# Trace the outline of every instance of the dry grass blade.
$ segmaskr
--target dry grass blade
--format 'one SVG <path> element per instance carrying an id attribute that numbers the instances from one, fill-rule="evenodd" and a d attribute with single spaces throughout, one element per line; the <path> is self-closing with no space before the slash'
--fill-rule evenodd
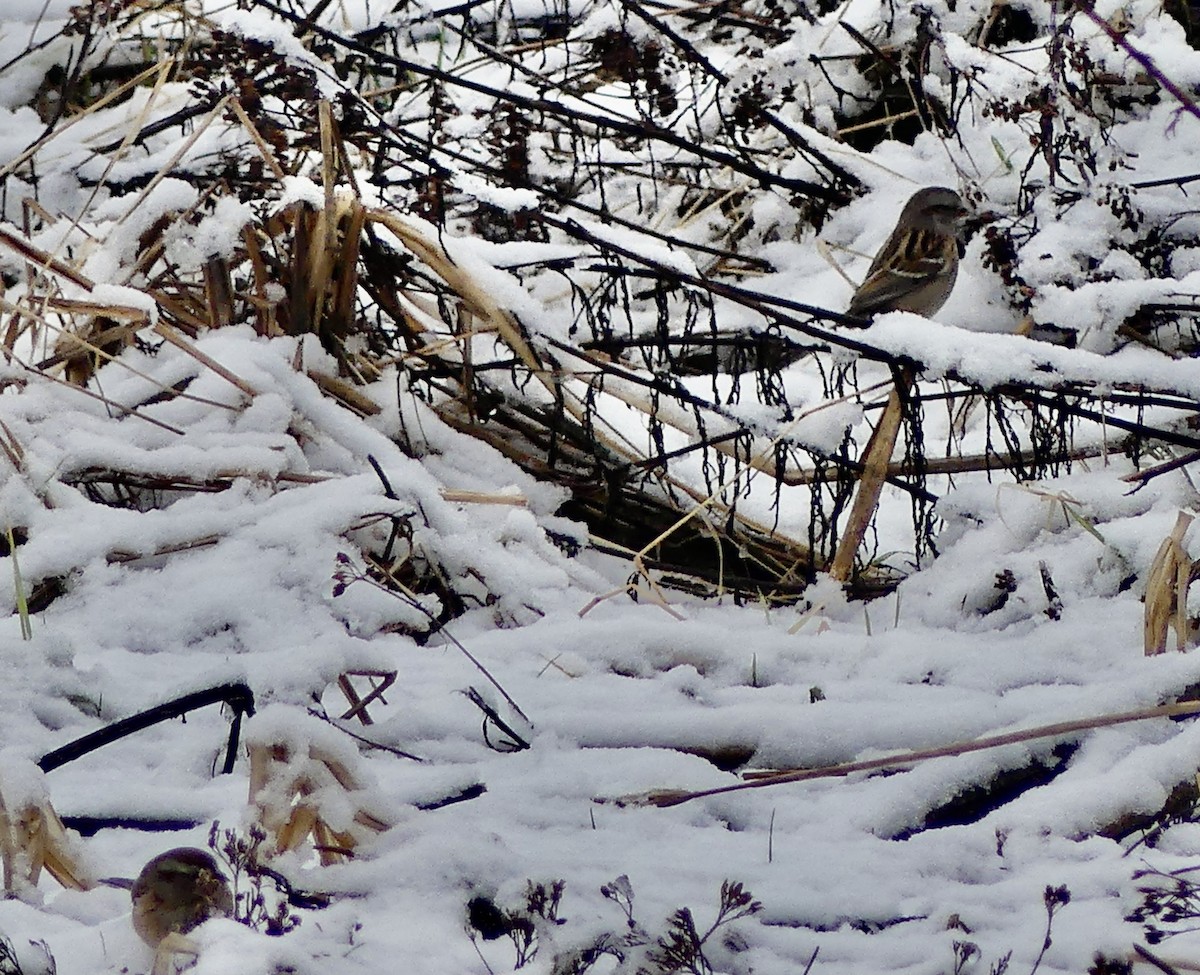
<path id="1" fill-rule="evenodd" d="M 70 388 L 76 392 L 103 404 L 109 409 L 120 415 L 132 416 L 179 436 L 184 436 L 184 431 L 172 425 L 144 413 L 133 407 L 122 404 L 82 386 L 39 370 L 14 358 L 17 363 L 27 369 L 30 373 L 50 382 Z"/>
<path id="2" fill-rule="evenodd" d="M 117 226 L 121 226 L 138 208 L 161 181 L 176 172 L 181 161 L 206 132 L 209 127 L 223 114 L 232 96 L 228 95 L 219 101 L 196 125 L 193 130 L 182 142 L 174 153 L 147 182 L 136 199 L 130 202 L 123 217 L 117 221 Z"/>
<path id="3" fill-rule="evenodd" d="M 102 174 L 95 184 L 89 197 L 80 209 L 81 214 L 88 212 L 99 197 L 112 172 L 125 155 L 150 116 L 175 65 L 173 59 L 169 58 L 157 65 L 158 71 L 153 87 L 141 106 L 136 117 L 131 124 L 126 125 L 124 135 L 110 157 Z"/>
<path id="4" fill-rule="evenodd" d="M 366 395 L 358 391 L 353 385 L 335 377 L 309 369 L 306 374 L 324 392 L 336 399 L 361 416 L 375 416 L 381 412 L 381 407 Z"/>
<path id="5" fill-rule="evenodd" d="M 5 537 L 12 566 L 14 590 L 17 613 L 19 620 L 22 639 L 27 641 L 32 639 L 33 634 L 30 616 L 28 598 L 24 581 L 21 571 L 15 534 L 11 525 L 5 525 Z"/>
<path id="6" fill-rule="evenodd" d="M 167 323 L 159 321 L 152 330 L 170 343 L 180 349 L 237 388 L 248 397 L 253 398 L 257 395 L 257 389 L 197 348 Z"/>
<path id="7" fill-rule="evenodd" d="M 122 550 L 110 551 L 106 556 L 106 561 L 111 564 L 122 564 L 144 559 L 159 558 L 168 555 L 214 546 L 220 542 L 221 537 L 217 535 L 207 535 L 202 537 L 161 546 L 149 552 L 133 552 Z"/>
<path id="8" fill-rule="evenodd" d="M 26 307 L 13 305 L 0 298 L 0 309 L 12 310 L 15 316 L 36 321 L 40 325 L 60 335 L 56 346 L 59 350 L 53 355 L 28 367 L 42 375 L 59 365 L 70 364 L 77 354 L 70 351 L 73 347 L 98 362 L 111 362 L 157 388 L 163 396 L 188 400 L 219 409 L 234 410 L 230 404 L 186 392 L 165 384 L 150 374 L 136 368 L 103 346 L 131 338 L 135 324 L 143 324 L 148 320 L 144 309 L 62 299 L 50 299 L 45 303 L 48 309 L 58 312 L 76 313 L 97 318 L 126 318 L 127 324 L 116 325 L 93 334 L 90 340 L 76 331 L 59 327 L 49 318 Z M 84 381 L 90 374 L 90 368 L 84 376 Z"/>
<path id="9" fill-rule="evenodd" d="M 35 156 L 51 141 L 57 138 L 79 122 L 93 116 L 106 106 L 123 97 L 126 93 L 139 87 L 157 73 L 165 72 L 171 66 L 171 58 L 163 62 L 156 63 L 88 105 L 79 113 L 59 125 L 6 163 L 0 170 L 0 180 L 13 173 Z"/>
<path id="10" fill-rule="evenodd" d="M 90 293 L 95 289 L 95 282 L 70 265 L 24 238 L 16 234 L 6 227 L 0 224 L 0 242 L 27 259 L 41 270 L 49 270 L 67 279 Z"/>
<path id="11" fill-rule="evenodd" d="M 368 222 L 380 224 L 392 232 L 402 243 L 440 276 L 458 296 L 469 304 L 478 316 L 495 329 L 508 346 L 518 355 L 522 363 L 548 387 L 554 385 L 514 317 L 508 312 L 502 309 L 471 275 L 455 262 L 442 245 L 414 223 L 386 211 L 372 209 L 367 212 Z"/>
<path id="12" fill-rule="evenodd" d="M 265 161 L 271 169 L 276 179 L 282 181 L 286 175 L 275 154 L 267 145 L 257 127 L 247 114 L 241 103 L 240 99 L 235 98 L 230 101 L 229 105 L 239 121 L 245 128 Z"/>
<path id="13" fill-rule="evenodd" d="M 0 448 L 4 453 L 15 471 L 21 472 L 24 467 L 24 450 L 20 443 L 5 422 L 0 418 Z"/>
<path id="14" fill-rule="evenodd" d="M 486 493 L 475 491 L 441 488 L 439 492 L 440 496 L 449 503 L 499 505 L 519 507 L 528 507 L 528 499 L 521 495 Z"/>
<path id="15" fill-rule="evenodd" d="M 203 272 L 205 297 L 210 317 L 209 325 L 213 328 L 220 328 L 234 323 L 236 314 L 234 296 L 235 291 L 231 277 L 228 261 L 219 257 L 211 257 L 205 264 Z"/>

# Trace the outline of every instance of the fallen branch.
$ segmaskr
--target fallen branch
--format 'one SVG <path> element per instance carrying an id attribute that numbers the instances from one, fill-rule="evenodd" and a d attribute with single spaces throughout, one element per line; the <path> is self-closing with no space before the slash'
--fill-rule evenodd
<path id="1" fill-rule="evenodd" d="M 681 804 L 694 799 L 764 787 L 823 778 L 843 777 L 859 772 L 898 767 L 934 758 L 954 756 L 1023 742 L 1066 735 L 1081 731 L 1162 717 L 1174 717 L 1200 714 L 1200 701 L 1188 700 L 1157 706 L 1040 726 L 1034 728 L 869 760 L 816 767 L 744 773 L 745 781 L 737 784 L 699 791 L 673 790 L 658 790 L 612 798 L 596 798 L 597 802 L 625 806 L 653 806 L 664 808 Z"/>
<path id="2" fill-rule="evenodd" d="M 242 715 L 252 716 L 255 710 L 253 694 L 248 686 L 242 683 L 231 683 L 194 692 L 120 720 L 45 754 L 36 763 L 41 770 L 47 773 L 108 744 L 164 721 L 179 717 L 193 710 L 215 703 L 223 703 L 233 709 L 234 715 L 222 773 L 231 773 L 236 755 Z"/>

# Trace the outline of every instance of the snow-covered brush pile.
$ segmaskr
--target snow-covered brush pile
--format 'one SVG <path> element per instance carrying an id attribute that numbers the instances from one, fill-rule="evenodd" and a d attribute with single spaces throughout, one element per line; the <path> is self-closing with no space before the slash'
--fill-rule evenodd
<path id="1" fill-rule="evenodd" d="M 128 922 L 128 894 L 91 880 L 135 873 L 151 854 L 183 842 L 213 847 L 238 883 L 236 915 L 196 930 L 197 971 L 471 971 L 622 972 L 1127 971 L 1179 935 L 1159 970 L 1187 970 L 1198 947 L 1179 932 L 1200 909 L 1186 873 L 1199 849 L 1195 710 L 1200 668 L 1183 650 L 1195 640 L 1192 463 L 1199 455 L 1200 213 L 1189 204 L 1200 118 L 1200 44 L 1186 4 L 826 3 L 471 2 L 439 9 L 413 4 L 99 2 L 71 8 L 21 4 L 0 19 L 0 541 L 5 668 L 0 851 L 13 899 L 0 908 L 0 970 L 135 970 L 150 963 Z M 926 184 L 956 187 L 971 206 L 956 292 L 934 322 L 899 311 L 869 323 L 841 311 L 908 196 Z M 872 431 L 899 420 L 900 452 Z"/>
<path id="2" fill-rule="evenodd" d="M 360 29 L 267 4 L 206 19 L 185 7 L 132 4 L 81 8 L 63 34 L 14 57 L 10 73 L 60 47 L 67 67 L 47 73 L 37 94 L 47 133 L 5 166 L 10 193 L 36 187 L 39 156 L 64 156 L 79 179 L 71 206 L 28 212 L 33 247 L 24 257 L 103 249 L 108 267 L 95 283 L 129 285 L 152 297 L 161 332 L 251 322 L 261 335 L 316 333 L 338 361 L 343 398 L 396 362 L 405 385 L 455 425 L 505 450 L 521 467 L 570 487 L 570 509 L 610 551 L 635 553 L 635 571 L 691 588 L 791 601 L 830 560 L 846 527 L 843 514 L 862 469 L 863 412 L 886 393 L 892 368 L 916 361 L 929 381 L 904 398 L 906 455 L 884 473 L 913 506 L 912 527 L 883 546 L 912 554 L 865 561 L 861 592 L 888 588 L 930 548 L 941 474 L 1010 468 L 1027 480 L 1099 452 L 1141 454 L 1148 440 L 1195 450 L 1198 441 L 1178 426 L 1191 412 L 1191 384 L 1150 357 L 1104 367 L 1091 356 L 1050 355 L 1017 340 L 963 348 L 961 332 L 852 333 L 841 327 L 853 251 L 878 246 L 892 208 L 851 202 L 892 170 L 920 167 L 921 181 L 960 184 L 978 209 L 966 261 L 979 300 L 944 315 L 957 326 L 1049 336 L 1103 354 L 1131 341 L 1176 356 L 1194 344 L 1195 309 L 1175 285 L 1190 273 L 1192 223 L 1161 180 L 1122 180 L 1138 155 L 1124 145 L 1156 117 L 1165 132 L 1178 112 L 1123 46 L 1123 33 L 1078 11 L 1062 22 L 1000 7 L 935 17 L 931 11 L 894 12 L 868 36 L 848 16 L 825 21 L 803 7 L 782 18 L 772 8 L 677 23 L 638 4 L 514 12 L 508 19 L 409 10 Z M 84 341 L 38 361 L 81 379 L 91 344 L 113 354 L 145 324 L 135 308 L 59 292 L 63 274 L 54 274 L 27 299 Z M 1158 17 L 1170 63 L 1196 70 L 1190 47 Z M 914 150 L 876 141 L 888 132 L 917 142 Z M 55 125 L 73 99 L 81 104 L 72 125 Z M 8 345 L 37 317 L 11 325 Z"/>

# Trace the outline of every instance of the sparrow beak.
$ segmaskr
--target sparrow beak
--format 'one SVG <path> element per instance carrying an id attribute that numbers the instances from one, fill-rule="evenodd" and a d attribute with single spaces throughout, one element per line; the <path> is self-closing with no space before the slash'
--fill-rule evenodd
<path id="1" fill-rule="evenodd" d="M 982 231 L 986 227 L 998 221 L 1004 215 L 997 211 L 992 210 L 980 211 L 969 210 L 964 208 L 956 220 L 962 238 L 967 239 Z"/>

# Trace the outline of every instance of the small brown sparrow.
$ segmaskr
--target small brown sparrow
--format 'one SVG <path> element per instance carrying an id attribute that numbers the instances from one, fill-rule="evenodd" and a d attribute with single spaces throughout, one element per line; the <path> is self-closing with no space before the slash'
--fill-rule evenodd
<path id="1" fill-rule="evenodd" d="M 169 972 L 173 954 L 196 954 L 195 947 L 184 935 L 208 919 L 232 914 L 234 905 L 231 889 L 213 857 L 207 852 L 192 848 L 177 848 L 158 855 L 148 862 L 134 882 L 131 890 L 133 927 L 143 941 L 156 950 L 154 974 Z"/>
<path id="2" fill-rule="evenodd" d="M 955 283 L 959 261 L 959 224 L 967 212 L 958 193 L 945 187 L 928 187 L 917 192 L 907 202 L 890 237 L 877 254 L 865 278 L 851 299 L 847 314 L 866 317 L 882 312 L 900 310 L 927 316 L 935 314 L 948 299 Z"/>

